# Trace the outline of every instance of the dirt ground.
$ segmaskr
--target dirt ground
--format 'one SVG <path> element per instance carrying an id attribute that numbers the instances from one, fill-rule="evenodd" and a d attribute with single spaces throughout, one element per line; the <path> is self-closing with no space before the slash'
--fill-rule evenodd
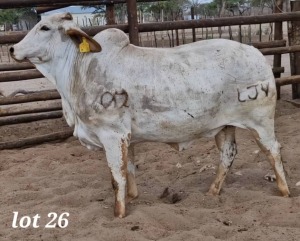
<path id="1" fill-rule="evenodd" d="M 295 186 L 300 180 L 300 130 L 299 125 L 300 109 L 285 101 L 291 97 L 290 87 L 284 87 L 282 99 L 278 102 L 276 116 L 276 134 L 282 146 L 282 153 L 291 193 L 291 198 L 281 198 L 275 183 L 264 179 L 265 174 L 273 172 L 266 157 L 259 149 L 251 135 L 246 130 L 237 130 L 238 154 L 224 185 L 220 196 L 214 197 L 205 195 L 214 177 L 219 158 L 217 149 L 212 139 L 201 139 L 190 148 L 182 152 L 177 152 L 166 144 L 154 143 L 142 143 L 135 146 L 139 197 L 128 205 L 128 216 L 123 219 L 113 218 L 114 193 L 111 187 L 110 174 L 103 152 L 89 151 L 72 137 L 63 142 L 49 143 L 29 148 L 0 151 L 0 241 L 119 241 L 168 240 L 172 241 L 189 240 L 209 241 L 218 240 L 251 240 L 296 241 L 300 240 L 300 186 Z M 67 127 L 63 119 L 57 119 L 26 124 L 0 127 L 0 141 L 10 140 L 54 132 Z M 19 212 L 19 217 L 40 215 L 39 228 L 12 228 L 13 212 Z M 47 216 L 51 211 L 59 215 L 65 212 L 70 214 L 67 228 L 44 228 L 51 219 Z M 42 79 L 25 84 L 29 89 L 38 84 L 43 89 L 49 87 Z M 16 86 L 0 85 L 8 93 Z M 167 187 L 170 194 L 163 198 L 159 198 Z"/>

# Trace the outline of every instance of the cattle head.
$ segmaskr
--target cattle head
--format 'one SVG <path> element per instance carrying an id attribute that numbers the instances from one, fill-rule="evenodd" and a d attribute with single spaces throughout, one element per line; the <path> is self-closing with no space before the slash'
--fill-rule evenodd
<path id="1" fill-rule="evenodd" d="M 101 52 L 101 47 L 98 42 L 97 42 L 80 29 L 73 21 L 72 15 L 69 13 L 62 13 L 53 15 L 42 20 L 28 33 L 22 41 L 15 45 L 10 48 L 10 54 L 15 60 L 20 61 L 28 60 L 35 64 L 44 63 L 50 61 L 53 57 L 55 51 L 62 51 L 61 55 L 67 53 L 64 53 L 69 46 L 76 45 L 79 53 L 79 45 L 83 42 L 88 45 L 88 52 Z"/>

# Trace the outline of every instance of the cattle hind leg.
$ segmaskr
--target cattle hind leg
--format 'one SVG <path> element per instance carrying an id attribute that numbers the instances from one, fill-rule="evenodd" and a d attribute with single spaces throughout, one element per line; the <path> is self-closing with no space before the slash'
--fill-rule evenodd
<path id="1" fill-rule="evenodd" d="M 127 167 L 127 195 L 128 201 L 129 201 L 137 197 L 138 197 L 138 191 L 135 179 L 135 166 L 133 160 L 134 162 L 134 147 L 131 145 L 129 148 L 128 152 L 129 156 Z"/>
<path id="2" fill-rule="evenodd" d="M 211 185 L 208 194 L 213 195 L 218 195 L 220 192 L 222 185 L 231 166 L 237 153 L 237 151 L 235 139 L 235 127 L 231 126 L 227 126 L 215 136 L 217 146 L 220 152 L 220 162 L 215 179 Z M 223 139 L 223 135 L 224 133 L 224 137 Z"/>
<path id="3" fill-rule="evenodd" d="M 274 123 L 269 123 L 263 124 L 263 122 L 261 122 L 259 126 L 255 126 L 255 127 L 252 126 L 248 128 L 251 131 L 255 138 L 257 143 L 265 154 L 266 154 L 268 158 L 275 173 L 277 185 L 280 191 L 284 197 L 288 197 L 290 194 L 288 186 L 286 181 L 284 169 L 281 158 L 280 145 L 277 141 L 275 136 L 274 127 Z"/>

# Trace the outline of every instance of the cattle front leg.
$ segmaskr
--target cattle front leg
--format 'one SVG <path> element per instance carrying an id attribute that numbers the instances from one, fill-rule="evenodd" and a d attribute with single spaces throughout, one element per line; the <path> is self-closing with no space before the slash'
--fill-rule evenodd
<path id="1" fill-rule="evenodd" d="M 128 141 L 124 138 L 116 138 L 111 136 L 107 137 L 103 143 L 106 152 L 106 156 L 109 168 L 110 168 L 112 176 L 112 185 L 115 192 L 115 202 L 114 213 L 115 217 L 121 218 L 125 217 L 125 206 L 126 190 L 127 168 L 127 163 Z"/>
<path id="2" fill-rule="evenodd" d="M 217 134 L 216 139 L 217 146 L 220 152 L 220 162 L 216 176 L 215 180 L 214 180 L 209 189 L 208 194 L 213 195 L 218 195 L 221 189 L 223 183 L 237 153 L 236 145 L 235 140 L 235 127 L 231 126 L 226 126 L 223 130 Z M 223 131 L 224 135 L 224 139 L 221 137 Z"/>
<path id="3" fill-rule="evenodd" d="M 135 174 L 134 155 L 134 148 L 132 144 L 129 148 L 129 156 L 127 168 L 127 193 L 128 201 L 129 201 L 137 197 L 138 197 L 138 191 L 135 178 Z"/>

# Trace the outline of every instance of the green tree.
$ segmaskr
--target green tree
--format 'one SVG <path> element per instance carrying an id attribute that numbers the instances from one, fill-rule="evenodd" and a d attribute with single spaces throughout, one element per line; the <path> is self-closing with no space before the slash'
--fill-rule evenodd
<path id="1" fill-rule="evenodd" d="M 199 14 L 200 14 L 201 17 L 212 16 L 217 16 L 219 14 L 218 7 L 217 3 L 215 2 L 209 2 L 211 3 L 206 3 L 198 5 L 195 9 L 195 12 Z"/>
<path id="2" fill-rule="evenodd" d="M 226 0 L 226 8 L 230 13 L 231 11 L 232 15 L 236 15 L 237 12 L 239 14 L 237 15 L 242 15 L 250 9 L 251 9 L 251 4 L 250 0 Z"/>
<path id="3" fill-rule="evenodd" d="M 19 17 L 19 12 L 17 10 L 13 9 L 3 9 L 5 10 L 0 10 L 0 23 L 1 25 L 6 24 L 14 24 L 18 21 Z"/>
<path id="4" fill-rule="evenodd" d="M 38 16 L 35 10 L 31 8 L 22 8 L 18 10 L 19 14 L 19 18 L 18 21 L 23 20 L 26 25 L 27 29 L 28 30 L 34 27 L 35 25 L 38 21 Z"/>
<path id="5" fill-rule="evenodd" d="M 19 9 L 1 9 L 0 12 L 0 24 L 6 26 L 6 29 L 8 29 L 12 30 L 12 26 L 13 24 L 17 24 L 21 19 L 27 20 L 33 20 L 37 18 L 37 16 L 35 12 L 34 12 L 32 8 L 21 8 Z M 28 30 L 30 27 L 31 26 L 27 26 Z"/>
<path id="6" fill-rule="evenodd" d="M 156 2 L 152 4 L 148 4 L 150 5 L 145 9 L 145 11 L 153 14 L 153 17 L 157 20 L 155 21 L 160 21 L 162 17 L 161 15 L 165 8 L 165 6 L 163 2 Z"/>
<path id="7" fill-rule="evenodd" d="M 162 17 L 166 20 L 172 21 L 177 20 L 183 19 L 183 14 L 186 10 L 190 8 L 191 4 L 190 4 L 189 0 L 168 0 L 166 1 L 160 2 L 156 2 L 149 5 L 149 6 L 146 10 L 147 12 L 151 12 L 153 13 L 153 17 L 158 21 L 162 19 Z"/>
<path id="8" fill-rule="evenodd" d="M 261 13 L 263 13 L 264 8 L 268 8 L 272 10 L 272 11 L 274 10 L 274 6 L 275 2 L 274 0 L 251 0 L 252 6 L 255 7 L 259 7 L 261 9 Z"/>
<path id="9" fill-rule="evenodd" d="M 207 5 L 210 7 L 211 11 L 212 10 L 216 8 L 218 9 L 218 16 L 221 17 L 225 16 L 226 11 L 230 12 L 233 15 L 242 15 L 246 12 L 251 9 L 252 3 L 253 0 L 216 0 L 212 0 L 214 1 Z M 255 1 L 261 1 L 259 0 L 254 0 Z M 269 0 L 271 1 L 273 0 Z"/>

